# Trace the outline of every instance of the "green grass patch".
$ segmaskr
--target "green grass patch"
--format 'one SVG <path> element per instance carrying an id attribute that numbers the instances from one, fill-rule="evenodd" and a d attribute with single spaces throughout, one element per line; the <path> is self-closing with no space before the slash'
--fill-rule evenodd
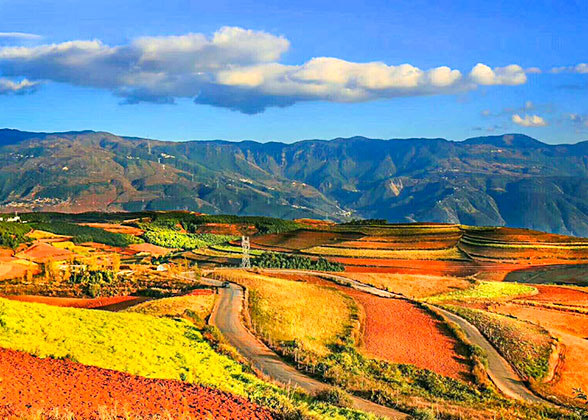
<path id="1" fill-rule="evenodd" d="M 532 295 L 538 292 L 535 287 L 514 283 L 480 281 L 472 288 L 450 292 L 425 299 L 429 303 L 438 303 L 448 301 L 486 300 L 509 298 L 514 298 L 518 296 L 528 295 Z"/>

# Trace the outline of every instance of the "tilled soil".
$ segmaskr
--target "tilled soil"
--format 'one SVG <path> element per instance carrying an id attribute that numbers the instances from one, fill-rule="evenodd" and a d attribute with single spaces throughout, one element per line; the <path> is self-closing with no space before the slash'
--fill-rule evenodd
<path id="1" fill-rule="evenodd" d="M 99 419 L 100 413 L 106 412 L 113 418 L 125 419 L 127 412 L 133 418 L 151 418 L 157 415 L 169 416 L 173 418 L 240 419 L 271 419 L 275 417 L 271 412 L 252 403 L 241 397 L 217 390 L 173 380 L 149 379 L 120 372 L 83 365 L 66 360 L 44 359 L 37 358 L 25 353 L 6 349 L 0 349 L 0 418 L 9 418 L 41 411 L 52 412 L 56 410 L 73 414 L 76 418 L 91 419 Z"/>

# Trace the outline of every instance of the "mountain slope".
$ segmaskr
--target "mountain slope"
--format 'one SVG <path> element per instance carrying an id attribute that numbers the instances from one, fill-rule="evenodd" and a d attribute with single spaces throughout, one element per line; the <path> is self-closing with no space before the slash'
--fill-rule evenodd
<path id="1" fill-rule="evenodd" d="M 100 210 L 185 209 L 214 213 L 261 214 L 283 217 L 312 217 L 342 220 L 351 217 L 376 217 L 396 222 L 413 221 L 461 222 L 469 224 L 526 227 L 560 233 L 588 236 L 588 143 L 552 146 L 520 134 L 475 138 L 460 142 L 437 139 L 380 140 L 363 138 L 300 141 L 293 144 L 213 141 L 172 142 L 120 137 L 98 132 L 30 133 L 0 129 L 0 205 L 2 210 L 50 210 L 73 211 Z"/>

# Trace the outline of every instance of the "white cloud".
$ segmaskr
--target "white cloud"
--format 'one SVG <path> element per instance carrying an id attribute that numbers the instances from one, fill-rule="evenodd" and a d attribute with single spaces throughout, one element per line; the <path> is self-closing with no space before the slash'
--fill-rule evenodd
<path id="1" fill-rule="evenodd" d="M 6 40 L 10 41 L 25 40 L 37 40 L 43 38 L 39 35 L 30 33 L 16 32 L 0 32 L 0 40 L 6 41 Z"/>
<path id="2" fill-rule="evenodd" d="M 578 65 L 572 66 L 555 67 L 551 69 L 551 73 L 571 73 L 584 74 L 588 74 L 588 63 L 579 63 Z"/>
<path id="3" fill-rule="evenodd" d="M 139 38 L 125 45 L 109 46 L 98 40 L 74 41 L 29 47 L 15 46 L 0 48 L 0 73 L 6 77 L 24 77 L 33 81 L 55 81 L 80 86 L 108 89 L 129 103 L 145 101 L 160 103 L 172 103 L 178 98 L 193 98 L 195 102 L 225 107 L 248 113 L 260 112 L 271 106 L 287 106 L 300 101 L 319 100 L 338 102 L 360 102 L 392 97 L 449 94 L 475 89 L 479 85 L 514 85 L 526 83 L 525 71 L 518 65 L 491 68 L 483 64 L 476 65 L 467 78 L 460 71 L 446 66 L 424 69 L 408 64 L 390 65 L 380 62 L 356 63 L 330 57 L 317 57 L 299 65 L 286 65 L 279 62 L 282 56 L 291 47 L 289 41 L 281 36 L 234 27 L 223 27 L 211 36 L 195 33 L 177 36 L 147 37 Z"/>
<path id="4" fill-rule="evenodd" d="M 528 74 L 540 74 L 543 72 L 540 68 L 536 67 L 530 67 L 523 70 Z"/>
<path id="5" fill-rule="evenodd" d="M 16 82 L 12 80 L 5 78 L 0 78 L 0 95 L 17 94 L 21 94 L 32 93 L 38 86 L 39 82 L 32 82 L 26 79 L 21 80 L 20 82 Z"/>
<path id="6" fill-rule="evenodd" d="M 472 70 L 469 76 L 476 84 L 483 85 L 518 85 L 526 83 L 527 79 L 524 69 L 521 66 L 513 64 L 505 67 L 494 67 L 493 69 L 486 65 L 479 62 Z"/>
<path id="7" fill-rule="evenodd" d="M 511 119 L 513 123 L 525 127 L 540 127 L 547 126 L 547 122 L 541 117 L 537 115 L 526 115 L 522 117 L 518 114 L 513 114 Z"/>
<path id="8" fill-rule="evenodd" d="M 569 114 L 569 118 L 571 122 L 577 125 L 581 126 L 588 127 L 588 114 L 584 115 L 572 113 L 573 114 Z"/>

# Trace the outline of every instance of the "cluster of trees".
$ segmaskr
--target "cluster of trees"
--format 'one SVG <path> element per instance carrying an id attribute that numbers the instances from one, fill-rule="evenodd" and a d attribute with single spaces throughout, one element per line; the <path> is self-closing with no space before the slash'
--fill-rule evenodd
<path id="1" fill-rule="evenodd" d="M 147 242 L 159 246 L 170 248 L 189 250 L 196 249 L 227 242 L 235 239 L 235 237 L 226 235 L 206 234 L 196 234 L 179 232 L 177 228 L 165 227 L 161 227 L 154 225 L 141 225 L 146 230 L 142 237 Z"/>
<path id="2" fill-rule="evenodd" d="M 15 249 L 22 243 L 29 241 L 25 235 L 32 229 L 28 225 L 20 223 L 8 222 L 0 222 L 0 246 L 4 246 Z"/>
<path id="3" fill-rule="evenodd" d="M 180 224 L 186 231 L 193 233 L 197 231 L 198 226 L 207 223 L 243 224 L 255 226 L 258 232 L 262 234 L 271 233 L 280 233 L 298 229 L 301 225 L 291 220 L 284 220 L 275 218 L 260 216 L 213 215 L 197 215 L 190 213 L 180 212 L 154 213 L 152 220 L 153 224 L 170 227 Z"/>
<path id="4" fill-rule="evenodd" d="M 269 252 L 265 252 L 257 257 L 252 262 L 253 265 L 261 268 L 274 268 L 295 269 L 306 270 L 329 271 L 344 271 L 344 264 L 329 261 L 321 257 L 317 261 L 305 256 Z"/>
<path id="5" fill-rule="evenodd" d="M 140 239 L 132 235 L 109 232 L 102 229 L 65 222 L 38 222 L 31 225 L 36 229 L 42 230 L 61 235 L 72 236 L 73 243 L 95 242 L 117 247 L 125 247 L 131 244 L 143 242 Z"/>

